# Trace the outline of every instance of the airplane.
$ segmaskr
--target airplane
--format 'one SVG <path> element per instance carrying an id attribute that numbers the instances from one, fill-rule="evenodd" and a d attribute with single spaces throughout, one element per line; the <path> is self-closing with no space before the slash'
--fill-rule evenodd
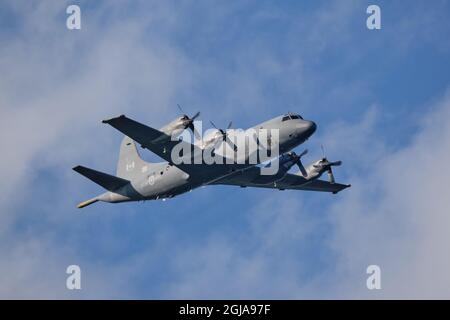
<path id="1" fill-rule="evenodd" d="M 305 168 L 301 161 L 307 150 L 298 155 L 291 150 L 308 140 L 316 130 L 317 126 L 313 121 L 303 119 L 300 115 L 292 113 L 284 114 L 250 128 L 255 131 L 276 129 L 279 135 L 277 145 L 280 155 L 275 160 L 279 162 L 276 174 L 266 175 L 262 174 L 262 168 L 269 166 L 272 162 L 264 166 L 263 159 L 258 158 L 256 163 L 236 163 L 216 163 L 210 164 L 191 162 L 174 163 L 171 152 L 180 146 L 194 151 L 194 155 L 203 155 L 208 149 L 219 154 L 228 146 L 235 152 L 237 147 L 229 143 L 228 130 L 218 129 L 207 138 L 208 144 L 200 143 L 192 144 L 181 139 L 173 139 L 172 133 L 180 133 L 180 128 L 195 130 L 191 126 L 193 119 L 198 118 L 198 113 L 192 117 L 185 116 L 178 118 L 166 126 L 158 130 L 138 122 L 123 115 L 102 121 L 126 135 L 121 142 L 116 176 L 78 165 L 72 169 L 104 188 L 107 191 L 76 206 L 82 208 L 99 201 L 113 203 L 148 200 L 165 200 L 190 191 L 202 186 L 213 185 L 227 185 L 231 186 L 267 188 L 282 190 L 286 189 L 329 192 L 336 194 L 352 185 L 336 183 L 332 171 L 332 167 L 342 165 L 341 161 L 331 162 L 325 157 L 312 163 Z M 135 141 L 164 160 L 158 163 L 146 162 L 139 156 Z M 326 171 L 329 177 L 329 181 L 318 179 Z M 295 165 L 300 169 L 295 173 L 287 172 Z M 188 153 L 187 157 L 193 159 L 193 155 Z M 231 122 L 227 128 L 231 127 Z"/>

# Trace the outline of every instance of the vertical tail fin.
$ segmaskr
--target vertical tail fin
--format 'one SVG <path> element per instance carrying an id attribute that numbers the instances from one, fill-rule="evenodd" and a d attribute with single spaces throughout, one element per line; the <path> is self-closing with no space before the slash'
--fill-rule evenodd
<path id="1" fill-rule="evenodd" d="M 131 181 L 135 178 L 139 177 L 142 173 L 144 168 L 147 164 L 139 155 L 135 143 L 132 139 L 127 136 L 125 136 L 122 141 L 120 148 L 119 158 L 118 162 L 116 175 L 121 178 L 126 179 Z"/>

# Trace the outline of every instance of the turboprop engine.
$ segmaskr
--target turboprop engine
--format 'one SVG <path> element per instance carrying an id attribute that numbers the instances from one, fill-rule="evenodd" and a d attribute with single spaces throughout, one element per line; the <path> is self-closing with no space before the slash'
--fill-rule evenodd
<path id="1" fill-rule="evenodd" d="M 316 161 L 311 164 L 306 168 L 306 172 L 301 172 L 297 173 L 300 174 L 308 180 L 313 180 L 318 178 L 325 172 L 327 172 L 328 176 L 329 182 L 333 184 L 335 181 L 332 169 L 333 166 L 339 166 L 343 163 L 340 161 L 331 162 L 326 158 L 325 157 L 321 159 Z"/>
<path id="2" fill-rule="evenodd" d="M 197 131 L 194 126 L 194 122 L 196 118 L 201 114 L 198 112 L 190 118 L 187 114 L 185 114 L 181 106 L 177 105 L 180 110 L 184 114 L 177 118 L 165 126 L 160 129 L 160 131 L 164 132 L 166 135 L 174 138 L 179 136 L 185 129 L 190 129 L 198 140 L 202 137 L 200 135 Z"/>

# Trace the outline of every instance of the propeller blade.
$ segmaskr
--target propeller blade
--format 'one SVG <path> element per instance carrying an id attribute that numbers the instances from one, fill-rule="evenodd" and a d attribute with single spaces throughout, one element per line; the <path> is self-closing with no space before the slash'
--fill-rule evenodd
<path id="1" fill-rule="evenodd" d="M 213 121 L 210 120 L 211 125 L 216 129 L 219 130 L 213 122 Z"/>
<path id="2" fill-rule="evenodd" d="M 297 166 L 298 166 L 303 176 L 303 177 L 307 177 L 307 172 L 302 163 L 300 159 L 297 162 Z"/>
<path id="3" fill-rule="evenodd" d="M 200 114 L 199 110 L 191 119 L 192 121 L 196 119 Z"/>
<path id="4" fill-rule="evenodd" d="M 236 152 L 237 151 L 237 147 L 231 140 L 227 135 L 225 139 L 225 140 L 228 145 Z"/>
<path id="5" fill-rule="evenodd" d="M 224 136 L 225 134 L 225 130 L 221 129 L 220 129 L 215 125 L 213 121 L 210 120 L 211 125 L 216 129 L 220 131 Z M 232 121 L 230 121 L 228 125 L 226 130 L 230 129 L 232 125 Z"/>
<path id="6" fill-rule="evenodd" d="M 225 138 L 225 134 L 224 130 L 220 129 L 215 125 L 213 121 L 210 120 L 211 125 L 217 130 L 220 132 L 223 138 L 224 141 Z"/>
<path id="7" fill-rule="evenodd" d="M 197 140 L 201 140 L 201 136 L 199 132 L 196 130 L 194 125 L 193 122 L 190 122 L 188 126 L 188 128 L 192 131 L 194 135 Z"/>
<path id="8" fill-rule="evenodd" d="M 306 149 L 299 155 L 299 159 L 300 158 L 308 153 L 308 149 Z"/>
<path id="9" fill-rule="evenodd" d="M 331 162 L 327 165 L 332 166 L 338 166 L 342 165 L 342 161 L 334 161 L 336 162 Z"/>
<path id="10" fill-rule="evenodd" d="M 335 181 L 333 173 L 331 167 L 327 170 L 329 181 L 332 185 L 333 183 L 334 185 Z"/>

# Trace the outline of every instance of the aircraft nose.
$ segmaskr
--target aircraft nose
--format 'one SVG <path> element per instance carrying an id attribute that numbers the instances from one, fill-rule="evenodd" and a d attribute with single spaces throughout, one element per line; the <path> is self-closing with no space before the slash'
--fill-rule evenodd
<path id="1" fill-rule="evenodd" d="M 315 123 L 316 122 L 310 121 L 308 121 L 307 130 L 307 131 L 310 137 L 315 131 L 316 131 L 317 127 Z"/>
<path id="2" fill-rule="evenodd" d="M 297 125 L 296 128 L 297 136 L 302 137 L 306 140 L 307 139 L 315 132 L 317 127 L 315 123 L 313 121 L 303 120 L 302 121 L 302 122 Z"/>

